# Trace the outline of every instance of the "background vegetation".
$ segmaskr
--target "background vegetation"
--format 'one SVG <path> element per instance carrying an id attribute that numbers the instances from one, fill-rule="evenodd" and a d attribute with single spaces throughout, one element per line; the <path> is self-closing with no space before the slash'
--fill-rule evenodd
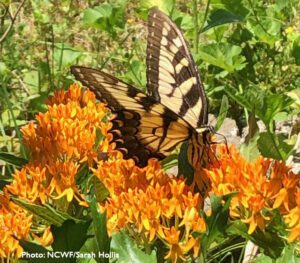
<path id="1" fill-rule="evenodd" d="M 115 1 L 33 0 L 14 1 L 0 0 L 0 144 L 1 158 L 8 163 L 1 163 L 0 187 L 10 181 L 14 166 L 10 164 L 6 152 L 26 157 L 26 151 L 21 145 L 20 127 L 33 119 L 35 114 L 46 109 L 45 104 L 47 97 L 57 89 L 67 88 L 74 80 L 69 71 L 70 66 L 76 64 L 88 66 L 104 70 L 144 90 L 146 86 L 146 68 L 145 64 L 147 28 L 146 21 L 148 11 L 151 6 L 158 5 L 169 14 L 182 30 L 188 42 L 200 72 L 210 103 L 210 112 L 220 116 L 218 127 L 227 114 L 237 122 L 240 133 L 247 125 L 250 132 L 241 150 L 250 161 L 259 154 L 279 160 L 287 160 L 290 155 L 294 154 L 297 135 L 300 130 L 300 5 L 299 0 L 255 0 L 159 1 L 131 1 L 119 0 Z M 259 119 L 265 128 L 259 132 L 257 124 Z M 286 124 L 288 129 L 282 131 L 282 123 Z"/>

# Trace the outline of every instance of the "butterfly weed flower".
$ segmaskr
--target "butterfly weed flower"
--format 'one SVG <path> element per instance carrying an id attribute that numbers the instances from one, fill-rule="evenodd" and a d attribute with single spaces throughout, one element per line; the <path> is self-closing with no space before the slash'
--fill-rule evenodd
<path id="1" fill-rule="evenodd" d="M 211 181 L 212 187 L 211 193 L 223 195 L 236 192 L 236 195 L 232 198 L 230 210 L 230 214 L 233 219 L 239 219 L 243 222 L 249 224 L 248 233 L 251 234 L 258 229 L 265 231 L 267 225 L 271 223 L 276 214 L 275 210 L 279 211 L 286 224 L 286 229 L 289 234 L 287 240 L 290 242 L 299 240 L 300 235 L 299 230 L 300 223 L 299 208 L 299 195 L 300 177 L 292 172 L 290 167 L 286 166 L 284 162 L 267 159 L 260 156 L 252 162 L 246 161 L 233 146 L 228 147 L 230 154 L 226 154 L 226 147 L 218 144 L 217 151 L 220 157 L 219 161 L 210 164 L 206 172 Z"/>
<path id="2" fill-rule="evenodd" d="M 113 147 L 110 143 L 111 138 L 108 132 L 111 127 L 110 123 L 106 121 L 108 111 L 104 104 L 96 103 L 94 94 L 89 91 L 82 91 L 79 85 L 72 85 L 68 91 L 58 91 L 48 101 L 48 110 L 44 113 L 39 113 L 36 117 L 36 122 L 31 122 L 22 128 L 23 141 L 30 151 L 31 155 L 29 163 L 13 173 L 13 181 L 4 188 L 7 198 L 0 196 L 0 253 L 2 257 L 19 257 L 22 250 L 18 243 L 18 238 L 33 240 L 44 245 L 50 244 L 53 240 L 49 227 L 45 227 L 41 234 L 29 232 L 33 216 L 28 216 L 20 207 L 8 201 L 11 194 L 30 203 L 39 205 L 50 204 L 63 211 L 74 199 L 78 204 L 86 206 L 85 198 L 77 186 L 75 178 L 79 168 L 83 164 L 92 165 L 98 157 L 98 153 L 102 151 L 112 151 Z M 98 133 L 102 136 L 100 142 L 96 144 Z M 58 200 L 64 198 L 65 202 Z M 10 209 L 13 205 L 14 209 Z"/>
<path id="3" fill-rule="evenodd" d="M 7 192 L 0 195 L 0 256 L 3 260 L 5 258 L 14 260 L 20 257 L 23 251 L 23 249 L 19 243 L 19 239 L 27 239 L 29 234 L 29 230 L 32 224 L 32 216 L 28 215 L 25 210 L 19 207 L 9 200 L 9 196 Z"/>
<path id="4" fill-rule="evenodd" d="M 136 237 L 136 232 L 140 235 L 136 240 L 142 244 L 154 244 L 157 239 L 161 240 L 169 250 L 166 256 L 174 262 L 179 258 L 185 258 L 185 255 L 193 251 L 196 256 L 199 252 L 199 239 L 192 236 L 193 231 L 202 232 L 206 231 L 206 226 L 204 220 L 199 214 L 199 209 L 203 201 L 199 193 L 194 193 L 191 187 L 187 186 L 184 179 L 180 178 L 169 178 L 160 167 L 158 162 L 154 159 L 149 160 L 148 166 L 141 168 L 135 165 L 132 160 L 124 160 L 120 159 L 115 161 L 99 162 L 97 169 L 94 169 L 94 174 L 103 182 L 110 192 L 110 195 L 105 203 L 100 205 L 101 210 L 107 210 L 108 226 L 108 232 L 111 234 L 125 228 Z"/>
<path id="5" fill-rule="evenodd" d="M 112 147 L 109 142 L 111 140 L 108 132 L 110 128 L 110 123 L 103 120 L 107 117 L 108 111 L 102 103 L 96 103 L 94 94 L 89 91 L 82 91 L 79 85 L 74 84 L 70 87 L 68 91 L 58 91 L 48 101 L 48 111 L 44 113 L 39 113 L 36 117 L 36 123 L 32 122 L 22 128 L 24 143 L 29 149 L 31 153 L 31 162 L 15 173 L 13 183 L 6 187 L 12 193 L 26 199 L 31 202 L 40 202 L 44 205 L 49 198 L 54 199 L 59 199 L 65 197 L 69 203 L 75 198 L 81 204 L 85 204 L 84 196 L 80 192 L 76 184 L 75 176 L 81 164 L 86 162 L 91 166 L 97 158 L 99 151 L 110 151 Z M 95 147 L 98 130 L 102 134 L 103 138 L 100 144 Z"/>

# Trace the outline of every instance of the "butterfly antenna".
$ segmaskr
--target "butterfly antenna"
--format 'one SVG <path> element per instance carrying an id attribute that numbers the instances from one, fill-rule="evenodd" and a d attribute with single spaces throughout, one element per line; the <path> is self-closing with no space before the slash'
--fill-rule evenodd
<path id="1" fill-rule="evenodd" d="M 220 136 L 224 139 L 226 147 L 227 154 L 230 155 L 229 147 L 228 146 L 228 142 L 226 136 L 223 135 L 223 134 L 215 132 L 215 134 Z"/>

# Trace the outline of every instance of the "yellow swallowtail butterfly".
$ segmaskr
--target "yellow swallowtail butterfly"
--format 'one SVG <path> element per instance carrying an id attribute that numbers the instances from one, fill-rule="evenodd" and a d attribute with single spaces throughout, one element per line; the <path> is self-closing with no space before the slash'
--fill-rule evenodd
<path id="1" fill-rule="evenodd" d="M 147 60 L 147 84 L 148 94 L 144 94 L 134 87 L 110 75 L 98 70 L 79 66 L 72 66 L 71 71 L 80 82 L 92 90 L 100 101 L 105 102 L 116 116 L 112 121 L 113 125 L 111 132 L 118 149 L 123 152 L 125 158 L 133 158 L 139 166 L 144 167 L 147 163 L 149 158 L 153 157 L 161 159 L 165 157 L 181 142 L 189 140 L 188 157 L 191 164 L 195 167 L 200 166 L 213 130 L 207 125 L 208 119 L 208 102 L 196 66 L 181 32 L 172 20 L 157 8 L 150 10 L 148 21 Z"/>

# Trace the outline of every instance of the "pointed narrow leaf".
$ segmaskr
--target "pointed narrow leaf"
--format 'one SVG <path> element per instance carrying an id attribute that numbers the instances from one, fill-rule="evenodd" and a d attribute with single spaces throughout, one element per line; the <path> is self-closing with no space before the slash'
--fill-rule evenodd
<path id="1" fill-rule="evenodd" d="M 264 157 L 271 158 L 277 160 L 287 160 L 287 159 L 292 152 L 294 146 L 286 143 L 284 138 L 283 135 L 276 135 L 269 132 L 265 132 L 260 134 L 260 136 L 258 140 L 258 148 L 261 153 Z"/>
<path id="2" fill-rule="evenodd" d="M 95 235 L 96 247 L 96 251 L 94 251 L 96 254 L 101 253 L 109 253 L 110 249 L 110 246 L 111 238 L 108 237 L 106 222 L 107 222 L 106 217 L 106 212 L 102 213 L 99 212 L 97 208 L 97 204 L 96 197 L 92 188 L 88 197 L 88 200 L 90 207 L 91 212 L 94 231 Z M 101 257 L 96 259 L 97 261 L 98 262 L 103 263 L 107 263 L 109 262 L 109 258 Z"/>
<path id="3" fill-rule="evenodd" d="M 96 201 L 100 203 L 104 201 L 109 195 L 109 191 L 108 190 L 103 183 L 98 177 L 94 176 L 94 181 L 93 181 L 95 189 L 95 191 Z"/>
<path id="4" fill-rule="evenodd" d="M 79 251 L 87 239 L 88 238 L 87 231 L 91 222 L 92 221 L 87 221 L 85 222 L 83 221 L 79 223 L 76 223 L 72 220 L 67 220 L 59 227 L 55 226 L 51 226 L 51 231 L 53 235 L 54 239 L 54 241 L 52 245 L 53 250 L 56 251 Z"/>
<path id="5" fill-rule="evenodd" d="M 29 162 L 27 161 L 29 160 L 23 159 L 25 158 L 18 157 L 12 154 L 10 154 L 6 152 L 0 152 L 0 159 L 8 163 L 8 164 L 15 165 L 17 167 L 21 167 Z"/>
<path id="6" fill-rule="evenodd" d="M 188 160 L 188 154 L 187 156 L 188 146 L 188 142 L 184 142 L 181 146 L 180 151 L 178 158 L 178 164 L 179 174 L 185 176 L 183 177 L 187 178 L 187 184 L 191 184 L 193 180 L 194 174 L 194 170 L 192 166 L 190 164 Z"/>
<path id="7" fill-rule="evenodd" d="M 220 108 L 219 113 L 217 120 L 216 127 L 215 125 L 215 129 L 217 132 L 222 125 L 227 115 L 228 110 L 229 106 L 228 99 L 226 95 L 223 95 Z"/>
<path id="8" fill-rule="evenodd" d="M 230 23 L 244 22 L 243 21 L 244 18 L 242 16 L 236 15 L 224 9 L 218 9 L 210 15 L 207 26 L 204 27 L 202 31 L 203 32 L 208 30 L 214 27 Z"/>
<path id="9" fill-rule="evenodd" d="M 65 220 L 70 219 L 71 219 L 77 222 L 82 222 L 79 220 L 74 218 L 68 214 L 56 210 L 52 207 L 48 205 L 43 205 L 45 206 L 33 204 L 21 199 L 15 197 L 11 197 L 14 202 L 33 214 L 34 215 L 44 220 L 49 224 L 57 226 L 61 226 Z"/>

